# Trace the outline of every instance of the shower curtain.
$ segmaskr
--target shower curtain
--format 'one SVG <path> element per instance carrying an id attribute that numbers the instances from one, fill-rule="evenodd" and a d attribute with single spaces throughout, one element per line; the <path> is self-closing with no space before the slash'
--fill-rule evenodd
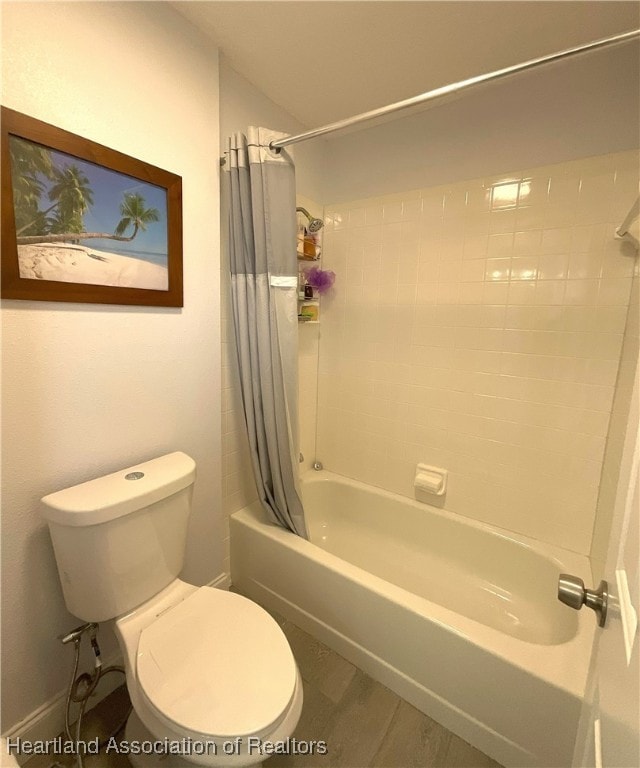
<path id="1" fill-rule="evenodd" d="M 228 243 L 230 258 L 232 304 L 243 407 L 255 479 L 261 502 L 271 520 L 301 536 L 307 537 L 298 479 L 297 357 L 297 279 L 295 173 L 292 159 L 284 150 L 279 154 L 268 148 L 269 142 L 285 135 L 262 128 L 249 127 L 247 135 L 236 133 L 227 142 L 225 172 L 229 214 Z"/>

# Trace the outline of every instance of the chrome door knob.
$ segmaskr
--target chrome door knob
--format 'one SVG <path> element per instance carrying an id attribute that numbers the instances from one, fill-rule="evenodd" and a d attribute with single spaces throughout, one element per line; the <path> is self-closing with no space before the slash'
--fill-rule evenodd
<path id="1" fill-rule="evenodd" d="M 605 625 L 607 609 L 608 593 L 608 585 L 606 581 L 601 581 L 597 590 L 590 590 L 585 588 L 584 583 L 580 578 L 567 574 L 560 574 L 558 582 L 558 599 L 565 604 L 574 609 L 579 610 L 583 604 L 595 611 L 598 617 L 598 623 L 601 628 Z"/>

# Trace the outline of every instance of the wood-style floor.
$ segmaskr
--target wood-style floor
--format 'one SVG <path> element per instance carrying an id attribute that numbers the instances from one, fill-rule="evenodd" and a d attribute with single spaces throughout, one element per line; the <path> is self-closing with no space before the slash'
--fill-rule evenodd
<path id="1" fill-rule="evenodd" d="M 501 768 L 498 764 L 416 709 L 323 644 L 290 622 L 275 615 L 289 641 L 303 678 L 304 702 L 302 715 L 293 737 L 300 741 L 326 741 L 328 752 L 324 755 L 274 755 L 265 762 L 266 768 Z M 106 698 L 86 716 L 82 738 L 105 737 L 125 713 L 129 703 L 124 685 Z M 126 756 L 112 752 L 108 755 L 88 755 L 84 761 L 85 768 L 130 768 Z M 75 768 L 74 757 L 35 756 L 28 761 L 27 768 Z M 170 759 L 159 760 L 159 768 L 170 768 Z"/>
<path id="2" fill-rule="evenodd" d="M 272 756 L 264 768 L 442 768 L 501 768 L 498 764 L 425 715 L 320 642 L 290 622 L 275 615 L 288 639 L 301 672 L 304 688 L 303 713 L 293 737 L 303 740 L 324 740 L 329 752 L 324 756 L 307 757 L 298 755 Z"/>

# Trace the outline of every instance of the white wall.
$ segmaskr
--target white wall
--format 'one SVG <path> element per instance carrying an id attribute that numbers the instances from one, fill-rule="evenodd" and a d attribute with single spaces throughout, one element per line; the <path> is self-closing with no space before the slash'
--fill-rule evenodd
<path id="1" fill-rule="evenodd" d="M 247 126 L 254 125 L 265 127 L 291 134 L 300 133 L 307 128 L 231 67 L 225 57 L 220 55 L 220 127 L 221 151 L 224 151 L 227 137 L 234 132 L 246 132 Z M 295 145 L 293 151 L 296 169 L 296 193 L 323 203 L 322 188 L 327 177 L 324 171 L 325 153 L 325 142 L 316 140 Z"/>
<path id="2" fill-rule="evenodd" d="M 640 76 L 638 64 L 639 46 L 636 42 L 551 65 L 467 92 L 451 103 L 444 103 L 410 117 L 401 117 L 378 126 L 328 138 L 322 200 L 326 203 L 342 202 L 493 175 L 514 170 L 629 149 L 638 146 Z"/>
<path id="3" fill-rule="evenodd" d="M 39 500 L 44 494 L 176 449 L 184 450 L 197 460 L 198 472 L 184 578 L 204 584 L 222 572 L 220 402 L 219 233 L 217 52 L 181 16 L 161 3 L 2 3 L 3 104 L 183 176 L 184 309 L 171 309 L 6 301 L 2 313 L 3 353 L 2 643 L 3 661 L 3 731 L 9 728 L 63 689 L 70 673 L 71 651 L 61 648 L 55 636 L 81 622 L 65 611 L 48 532 L 40 517 Z M 115 648 L 115 641 L 108 625 L 101 631 L 105 653 Z"/>

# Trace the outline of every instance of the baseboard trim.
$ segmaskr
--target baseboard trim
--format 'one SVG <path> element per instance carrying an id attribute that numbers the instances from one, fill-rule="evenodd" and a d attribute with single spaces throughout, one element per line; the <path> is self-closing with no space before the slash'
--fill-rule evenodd
<path id="1" fill-rule="evenodd" d="M 230 574 L 224 572 L 218 576 L 210 582 L 209 582 L 208 586 L 212 587 L 217 588 L 228 590 L 231 584 Z"/>
<path id="2" fill-rule="evenodd" d="M 66 695 L 66 689 L 50 699 L 27 716 L 2 735 L 4 739 L 15 739 L 19 738 L 24 741 L 45 741 L 53 739 L 64 731 L 65 719 Z M 92 709 L 117 688 L 124 683 L 124 675 L 111 673 L 103 678 L 89 700 L 88 710 Z M 120 654 L 116 653 L 105 662 L 104 666 L 123 666 L 123 660 Z M 17 756 L 17 760 L 21 764 L 28 760 L 30 755 Z M 74 717 L 78 706 L 73 704 L 72 717 Z"/>

